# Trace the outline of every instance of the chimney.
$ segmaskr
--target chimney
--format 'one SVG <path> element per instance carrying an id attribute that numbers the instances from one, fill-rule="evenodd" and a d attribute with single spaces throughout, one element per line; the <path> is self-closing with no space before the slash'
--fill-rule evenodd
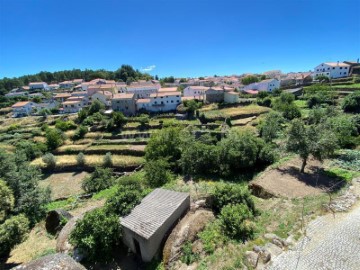
<path id="1" fill-rule="evenodd" d="M 359 63 L 359 57 L 357 60 L 357 63 Z"/>

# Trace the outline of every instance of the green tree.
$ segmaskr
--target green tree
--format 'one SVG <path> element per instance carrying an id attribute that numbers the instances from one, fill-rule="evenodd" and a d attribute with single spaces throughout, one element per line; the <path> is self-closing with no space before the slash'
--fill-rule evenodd
<path id="1" fill-rule="evenodd" d="M 248 85 L 252 83 L 259 82 L 259 78 L 258 77 L 253 75 L 248 75 L 250 76 L 247 76 L 243 78 L 242 78 L 241 82 L 243 83 L 241 84 Z"/>
<path id="2" fill-rule="evenodd" d="M 96 167 L 94 172 L 90 175 L 92 176 L 87 177 L 83 180 L 82 187 L 86 192 L 97 192 L 104 189 L 108 188 L 114 184 L 114 180 L 113 173 L 112 169 L 108 168 L 106 168 Z"/>
<path id="3" fill-rule="evenodd" d="M 67 121 L 57 120 L 55 125 L 55 129 L 56 128 L 62 131 L 67 131 L 72 129 L 76 129 L 77 125 L 72 121 L 71 120 Z"/>
<path id="4" fill-rule="evenodd" d="M 176 161 L 180 158 L 181 154 L 180 147 L 180 129 L 176 127 L 167 127 L 169 128 L 164 128 L 156 132 L 152 133 L 152 134 L 145 149 L 145 156 L 146 160 L 167 159 L 170 163 Z"/>
<path id="5" fill-rule="evenodd" d="M 112 157 L 111 152 L 107 152 L 104 157 L 103 160 L 103 166 L 106 167 L 112 167 L 113 165 Z"/>
<path id="6" fill-rule="evenodd" d="M 360 113 L 360 91 L 356 91 L 350 94 L 345 97 L 342 103 L 342 108 L 344 111 L 345 112 L 356 113 Z"/>
<path id="7" fill-rule="evenodd" d="M 340 147 L 346 148 L 347 147 L 353 147 L 355 144 L 354 140 L 357 135 L 358 135 L 356 123 L 354 118 L 350 116 L 345 114 L 343 114 L 336 116 L 327 118 L 325 124 L 335 135 L 337 138 Z"/>
<path id="8" fill-rule="evenodd" d="M 128 185 L 119 184 L 114 195 L 109 198 L 106 202 L 105 207 L 107 212 L 114 213 L 119 216 L 124 216 L 128 215 L 135 206 L 140 203 L 144 196 L 144 192 L 140 185 L 135 183 L 127 184 Z"/>
<path id="9" fill-rule="evenodd" d="M 164 159 L 158 159 L 156 160 L 151 160 L 147 161 L 144 168 L 145 174 L 145 178 L 150 187 L 159 187 L 169 182 L 174 179 L 174 177 L 169 169 L 170 169 L 170 164 Z"/>
<path id="10" fill-rule="evenodd" d="M 302 121 L 298 119 L 294 119 L 292 122 L 288 132 L 287 146 L 287 150 L 295 153 L 299 155 L 302 160 L 302 165 L 300 171 L 303 174 L 309 156 L 311 155 L 315 158 L 321 161 L 325 158 L 328 157 L 334 153 L 338 146 L 336 137 L 334 133 L 323 126 L 323 125 L 306 127 Z"/>
<path id="11" fill-rule="evenodd" d="M 230 204 L 245 204 L 254 216 L 257 213 L 253 199 L 252 199 L 250 191 L 246 185 L 235 184 L 223 183 L 218 183 L 215 187 L 211 194 L 213 199 L 212 203 L 212 207 L 215 213 L 220 213 L 223 207 Z"/>
<path id="12" fill-rule="evenodd" d="M 77 156 L 76 158 L 78 166 L 83 167 L 85 164 L 85 156 L 81 151 Z"/>
<path id="13" fill-rule="evenodd" d="M 105 105 L 98 100 L 94 100 L 90 106 L 88 113 L 88 115 L 92 115 L 105 109 Z"/>
<path id="14" fill-rule="evenodd" d="M 8 219 L 2 224 L 0 224 L 0 257 L 4 257 L 8 255 L 13 247 L 22 242 L 26 239 L 29 229 L 29 222 L 27 218 L 23 215 L 18 215 L 12 217 Z"/>
<path id="15" fill-rule="evenodd" d="M 6 182 L 0 179 L 0 223 L 3 222 L 8 215 L 10 211 L 12 211 L 14 207 L 14 197 L 12 191 L 6 184 Z"/>
<path id="16" fill-rule="evenodd" d="M 108 261 L 111 257 L 111 250 L 120 243 L 121 235 L 121 228 L 118 215 L 104 211 L 106 210 L 99 208 L 85 214 L 84 218 L 78 221 L 74 229 L 70 235 L 70 243 L 77 247 L 86 254 L 89 261 Z"/>
<path id="17" fill-rule="evenodd" d="M 282 125 L 285 121 L 285 120 L 281 114 L 273 111 L 268 114 L 267 114 L 265 118 L 260 124 L 258 127 L 260 135 L 264 140 L 266 143 L 271 142 L 279 136 L 279 131 L 280 133 L 282 129 Z"/>
<path id="18" fill-rule="evenodd" d="M 80 125 L 76 131 L 75 132 L 72 139 L 75 141 L 75 140 L 79 140 L 85 137 L 86 133 L 88 132 L 88 128 L 86 126 Z"/>
<path id="19" fill-rule="evenodd" d="M 54 150 L 63 144 L 64 140 L 63 135 L 61 131 L 55 128 L 48 128 L 46 131 L 46 143 L 49 150 Z"/>
<path id="20" fill-rule="evenodd" d="M 124 125 L 126 124 L 127 120 L 123 113 L 119 112 L 115 112 L 112 114 L 112 118 L 113 120 L 115 125 L 119 128 L 120 128 Z"/>
<path id="21" fill-rule="evenodd" d="M 45 163 L 46 167 L 46 168 L 51 169 L 55 169 L 56 165 L 56 159 L 54 155 L 50 153 L 46 153 L 42 158 L 42 161 Z"/>

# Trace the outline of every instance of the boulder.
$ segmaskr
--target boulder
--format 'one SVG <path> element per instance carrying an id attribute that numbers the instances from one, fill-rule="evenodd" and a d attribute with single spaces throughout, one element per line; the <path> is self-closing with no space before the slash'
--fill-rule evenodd
<path id="1" fill-rule="evenodd" d="M 283 251 L 281 248 L 276 245 L 272 243 L 268 243 L 265 245 L 265 249 L 269 252 L 270 252 L 272 258 L 273 257 L 280 255 Z"/>
<path id="2" fill-rule="evenodd" d="M 56 209 L 58 210 L 53 210 L 48 212 L 46 217 L 45 224 L 46 229 L 50 234 L 54 234 L 58 233 L 67 222 L 68 220 L 72 218 L 72 215 L 66 211 L 61 209 Z"/>
<path id="3" fill-rule="evenodd" d="M 14 268 L 14 269 L 19 270 L 32 270 L 36 269 L 47 270 L 86 270 L 86 268 L 80 264 L 78 263 L 69 256 L 65 254 L 58 253 L 50 255 L 46 256 L 45 256 L 25 264 L 23 264 Z"/>
<path id="4" fill-rule="evenodd" d="M 252 268 L 256 268 L 257 264 L 258 264 L 259 254 L 253 251 L 246 251 L 245 254 L 246 259 L 249 264 Z"/>
<path id="5" fill-rule="evenodd" d="M 196 238 L 197 234 L 204 229 L 207 224 L 215 218 L 212 212 L 204 209 L 200 209 L 194 212 L 188 212 L 185 216 L 175 227 L 172 231 L 165 243 L 163 251 L 163 261 L 166 269 L 170 268 L 171 269 L 170 265 L 174 262 L 178 260 L 181 255 L 181 249 L 182 245 L 186 242 L 193 242 Z M 201 249 L 201 246 L 197 245 L 195 248 Z"/>
<path id="6" fill-rule="evenodd" d="M 74 247 L 69 243 L 69 237 L 71 233 L 74 229 L 77 221 L 82 218 L 82 214 L 81 216 L 74 217 L 70 219 L 62 229 L 59 234 L 57 240 L 56 247 L 56 251 L 59 252 L 64 253 L 68 253 L 73 250 Z"/>

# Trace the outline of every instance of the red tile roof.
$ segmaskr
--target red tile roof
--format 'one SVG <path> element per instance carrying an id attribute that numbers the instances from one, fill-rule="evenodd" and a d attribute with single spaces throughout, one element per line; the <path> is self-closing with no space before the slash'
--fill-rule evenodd
<path id="1" fill-rule="evenodd" d="M 12 108 L 15 108 L 22 107 L 28 104 L 30 102 L 28 101 L 24 101 L 22 102 L 18 102 L 13 105 L 12 104 Z"/>

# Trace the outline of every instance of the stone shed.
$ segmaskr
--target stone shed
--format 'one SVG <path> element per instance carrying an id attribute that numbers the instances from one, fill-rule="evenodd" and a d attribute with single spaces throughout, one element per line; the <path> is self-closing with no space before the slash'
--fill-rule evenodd
<path id="1" fill-rule="evenodd" d="M 165 237 L 178 221 L 190 208 L 190 197 L 188 193 L 186 193 L 171 191 L 158 188 L 146 196 L 139 205 L 135 207 L 129 215 L 121 219 L 121 223 L 123 227 L 123 241 L 132 251 L 140 256 L 144 262 L 150 262 L 162 244 Z"/>

